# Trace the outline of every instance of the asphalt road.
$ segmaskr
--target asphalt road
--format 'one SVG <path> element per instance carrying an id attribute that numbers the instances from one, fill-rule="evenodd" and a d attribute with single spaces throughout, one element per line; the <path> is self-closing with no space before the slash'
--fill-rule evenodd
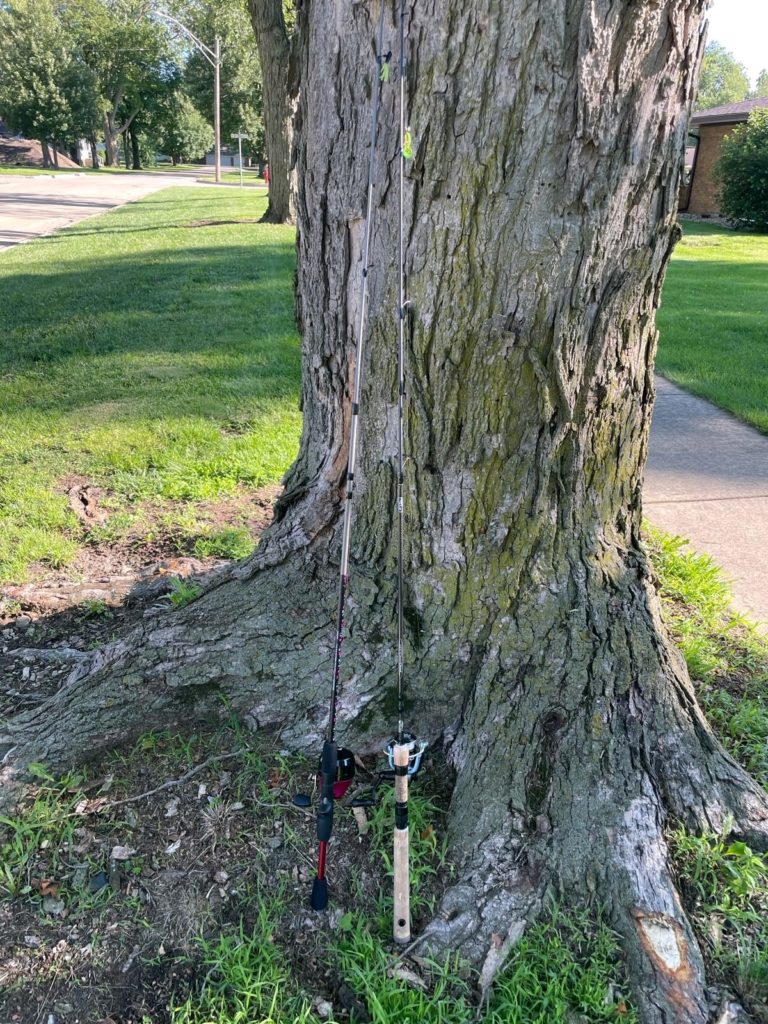
<path id="1" fill-rule="evenodd" d="M 164 172 L 150 173 L 132 172 L 128 173 L 80 174 L 73 172 L 68 174 L 31 176 L 0 175 L 0 251 L 19 243 L 29 241 L 169 186 L 198 184 L 197 173 L 176 173 Z"/>

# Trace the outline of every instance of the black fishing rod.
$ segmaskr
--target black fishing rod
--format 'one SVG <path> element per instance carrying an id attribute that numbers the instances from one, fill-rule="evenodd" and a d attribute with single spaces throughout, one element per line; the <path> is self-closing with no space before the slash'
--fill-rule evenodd
<path id="1" fill-rule="evenodd" d="M 382 0 L 378 31 L 376 58 L 377 71 L 375 81 L 371 123 L 369 171 L 357 342 L 349 444 L 341 554 L 338 605 L 330 703 L 328 723 L 321 756 L 321 790 L 316 819 L 319 844 L 316 875 L 311 893 L 311 907 L 316 910 L 326 909 L 328 897 L 326 874 L 327 848 L 332 833 L 334 801 L 344 795 L 354 776 L 354 758 L 350 751 L 338 748 L 335 739 L 336 714 L 340 683 L 341 654 L 344 637 L 346 597 L 349 583 L 349 562 L 352 520 L 352 506 L 357 450 L 361 387 L 362 389 L 368 305 L 368 274 L 370 267 L 370 246 L 372 232 L 374 181 L 382 82 L 387 80 L 391 54 L 383 54 L 385 4 Z"/>

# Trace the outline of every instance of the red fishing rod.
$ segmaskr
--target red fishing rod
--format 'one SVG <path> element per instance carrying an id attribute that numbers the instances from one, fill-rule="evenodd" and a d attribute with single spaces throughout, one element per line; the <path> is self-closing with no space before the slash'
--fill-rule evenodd
<path id="1" fill-rule="evenodd" d="M 349 584 L 349 563 L 354 485 L 359 424 L 360 397 L 362 388 L 368 307 L 368 279 L 373 216 L 374 181 L 382 82 L 388 81 L 390 54 L 383 54 L 384 20 L 384 4 L 382 0 L 377 39 L 375 84 L 371 123 L 369 171 L 356 353 L 342 538 L 338 605 L 329 715 L 320 764 L 320 799 L 316 815 L 318 847 L 317 871 L 311 894 L 311 907 L 316 910 L 326 909 L 328 897 L 326 874 L 327 851 L 333 828 L 334 801 L 344 795 L 354 776 L 354 758 L 349 750 L 337 746 L 335 738 L 336 715 L 340 684 L 341 654 L 344 637 L 346 596 Z"/>

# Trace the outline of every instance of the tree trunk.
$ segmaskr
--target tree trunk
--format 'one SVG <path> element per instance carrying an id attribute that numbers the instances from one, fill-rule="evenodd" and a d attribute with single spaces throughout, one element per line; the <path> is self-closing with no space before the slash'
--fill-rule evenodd
<path id="1" fill-rule="evenodd" d="M 263 113 L 265 132 L 265 142 L 270 172 L 268 208 L 264 220 L 294 223 L 296 214 L 296 176 L 293 158 L 293 121 L 295 110 L 295 100 L 291 94 L 290 75 L 291 46 L 284 21 L 282 0 L 249 0 L 249 8 L 260 57 L 263 88 Z"/>
<path id="2" fill-rule="evenodd" d="M 46 139 L 40 139 L 43 164 L 43 168 L 49 168 L 52 164 L 49 146 Z"/>
<path id="3" fill-rule="evenodd" d="M 567 898 L 590 893 L 608 907 L 624 943 L 644 1024 L 705 1024 L 710 1017 L 701 952 L 682 908 L 669 867 L 663 829 L 674 820 L 696 830 L 721 828 L 726 820 L 757 849 L 768 849 L 768 797 L 721 748 L 699 711 L 682 661 L 666 636 L 640 536 L 642 479 L 653 400 L 654 316 L 673 240 L 680 167 L 702 43 L 700 0 L 574 0 L 543 17 L 525 0 L 435 0 L 409 8 L 412 51 L 407 89 L 416 158 L 409 164 L 405 233 L 409 289 L 406 513 L 408 728 L 448 748 L 458 773 L 448 825 L 462 881 L 448 892 L 428 937 L 433 949 L 456 948 L 491 975 L 500 957 L 554 889 Z M 136 633 L 78 665 L 60 695 L 11 722 L 0 742 L 7 788 L 33 758 L 58 768 L 144 731 L 240 711 L 253 726 L 279 729 L 281 745 L 317 753 L 326 721 L 364 223 L 369 113 L 376 69 L 376 4 L 339 5 L 319 0 L 301 9 L 297 310 L 303 331 L 303 437 L 273 524 L 252 558 L 212 579 L 204 595 L 187 608 L 145 620 Z M 393 519 L 396 406 L 397 81 L 384 85 L 369 285 L 371 318 L 356 487 L 351 592 L 338 714 L 338 738 L 361 751 L 376 750 L 393 731 L 396 645 Z M 396 25 L 386 7 L 387 46 L 396 49 Z"/>
<path id="4" fill-rule="evenodd" d="M 59 167 L 58 146 L 54 139 L 51 144 L 51 148 L 53 156 L 53 165 L 57 170 Z"/>
<path id="5" fill-rule="evenodd" d="M 115 166 L 118 162 L 116 136 L 112 119 L 109 113 L 105 113 L 103 122 L 105 145 L 105 164 L 109 167 Z"/>
<path id="6" fill-rule="evenodd" d="M 92 166 L 95 169 L 99 169 L 99 159 L 96 136 L 92 133 L 89 138 L 89 143 L 91 152 Z"/>
<path id="7" fill-rule="evenodd" d="M 131 147 L 132 161 L 132 169 L 137 170 L 141 170 L 142 169 L 138 134 L 133 124 L 132 124 L 129 130 Z"/>

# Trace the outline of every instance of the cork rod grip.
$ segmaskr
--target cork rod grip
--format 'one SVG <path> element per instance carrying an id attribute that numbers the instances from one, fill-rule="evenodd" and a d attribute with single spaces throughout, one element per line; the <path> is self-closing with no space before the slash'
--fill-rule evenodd
<path id="1" fill-rule="evenodd" d="M 393 933 L 395 942 L 403 945 L 409 943 L 411 938 L 410 917 L 409 850 L 408 807 L 408 769 L 410 752 L 408 745 L 396 745 L 392 753 L 395 766 L 395 794 L 396 818 L 394 834 L 394 923 Z"/>

